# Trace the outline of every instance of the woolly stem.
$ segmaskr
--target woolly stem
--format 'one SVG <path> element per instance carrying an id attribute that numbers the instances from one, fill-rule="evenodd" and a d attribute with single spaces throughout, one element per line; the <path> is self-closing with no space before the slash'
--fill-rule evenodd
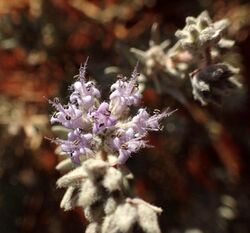
<path id="1" fill-rule="evenodd" d="M 158 94 L 161 95 L 162 94 L 162 90 L 158 75 L 156 74 L 157 75 L 153 76 L 154 80 L 153 78 L 155 86 L 155 87 Z"/>
<path id="2" fill-rule="evenodd" d="M 212 61 L 211 54 L 211 50 L 209 46 L 205 48 L 204 53 L 205 67 L 209 66 L 210 64 L 211 66 Z"/>
<path id="3" fill-rule="evenodd" d="M 103 161 L 107 161 L 108 159 L 108 153 L 104 150 L 102 150 L 101 153 L 101 157 Z"/>

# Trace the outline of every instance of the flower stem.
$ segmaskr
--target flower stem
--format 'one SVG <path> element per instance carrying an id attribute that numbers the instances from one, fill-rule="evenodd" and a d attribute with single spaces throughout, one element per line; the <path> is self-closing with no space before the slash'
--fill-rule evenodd
<path id="1" fill-rule="evenodd" d="M 205 67 L 209 66 L 210 64 L 211 66 L 212 61 L 211 54 L 211 50 L 209 46 L 205 48 L 204 53 Z"/>
<path id="2" fill-rule="evenodd" d="M 104 150 L 102 150 L 101 153 L 101 157 L 103 161 L 107 161 L 108 159 L 108 155 L 106 151 Z"/>

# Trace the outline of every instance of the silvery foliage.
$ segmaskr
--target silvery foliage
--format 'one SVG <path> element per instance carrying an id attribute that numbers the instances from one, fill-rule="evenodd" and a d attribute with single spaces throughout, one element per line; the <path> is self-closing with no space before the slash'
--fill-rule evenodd
<path id="1" fill-rule="evenodd" d="M 62 187 L 67 189 L 61 202 L 61 207 L 65 210 L 71 210 L 77 206 L 82 207 L 86 218 L 89 222 L 89 225 L 87 226 L 86 233 L 130 233 L 135 232 L 136 229 L 139 229 L 146 233 L 160 233 L 157 218 L 157 214 L 161 213 L 162 209 L 152 205 L 138 198 L 131 197 L 130 190 L 130 181 L 133 175 L 124 169 L 118 169 L 112 166 L 110 162 L 98 159 L 98 154 L 96 159 L 88 159 L 82 163 L 82 165 L 70 171 L 65 175 L 60 178 L 57 182 L 58 187 Z M 113 160 L 112 156 L 108 156 L 108 160 Z"/>
<path id="2" fill-rule="evenodd" d="M 158 24 L 155 23 L 152 27 L 151 32 L 151 38 L 149 42 L 149 47 L 145 52 L 137 48 L 131 48 L 130 51 L 134 54 L 136 58 L 140 60 L 144 66 L 146 76 L 154 76 L 157 72 L 161 71 L 166 73 L 166 74 L 171 76 L 180 78 L 184 78 L 186 70 L 188 66 L 187 63 L 190 59 L 190 55 L 188 53 L 181 51 L 176 52 L 176 51 L 169 49 L 170 44 L 170 40 L 166 40 L 162 42 L 159 42 L 160 32 L 159 34 Z"/>
<path id="3" fill-rule="evenodd" d="M 203 64 L 196 70 L 190 74 L 193 97 L 203 105 L 210 103 L 220 104 L 222 97 L 230 93 L 230 90 L 241 87 L 241 85 L 236 78 L 239 73 L 239 69 L 235 68 L 231 65 L 223 61 L 216 51 L 217 48 L 231 49 L 234 44 L 234 41 L 226 39 L 222 36 L 229 25 L 229 22 L 226 18 L 212 23 L 212 21 L 207 11 L 203 11 L 197 18 L 191 17 L 186 17 L 186 25 L 182 30 L 178 30 L 175 35 L 179 39 L 177 43 L 181 48 L 189 51 L 197 62 L 203 62 Z M 213 58 L 213 51 L 218 56 Z M 218 60 L 221 62 L 214 62 L 214 60 Z"/>
<path id="4" fill-rule="evenodd" d="M 207 11 L 203 11 L 197 18 L 193 17 L 186 17 L 186 26 L 181 30 L 177 30 L 175 34 L 178 39 L 178 42 L 182 48 L 189 50 L 192 54 L 197 52 L 202 51 L 202 48 L 206 48 L 210 46 L 215 46 L 231 48 L 234 44 L 234 41 L 223 38 L 223 33 L 229 25 L 229 20 L 225 19 L 220 20 L 213 23 Z"/>
<path id="5" fill-rule="evenodd" d="M 186 24 L 183 29 L 177 30 L 175 34 L 177 38 L 176 43 L 170 48 L 170 41 L 166 40 L 159 44 L 159 37 L 156 24 L 152 25 L 152 30 L 149 49 L 145 51 L 140 50 L 136 48 L 131 48 L 131 52 L 143 62 L 145 74 L 156 78 L 156 88 L 160 90 L 159 94 L 168 94 L 176 99 L 183 104 L 187 104 L 186 90 L 180 89 L 188 86 L 184 84 L 189 77 L 194 99 L 199 101 L 203 106 L 209 103 L 213 103 L 217 105 L 221 104 L 223 96 L 230 94 L 232 90 L 241 87 L 240 81 L 237 81 L 240 69 L 236 68 L 224 61 L 225 57 L 223 54 L 234 46 L 234 41 L 223 37 L 229 24 L 229 20 L 224 19 L 214 22 L 211 19 L 207 11 L 204 11 L 196 17 L 186 17 Z"/>

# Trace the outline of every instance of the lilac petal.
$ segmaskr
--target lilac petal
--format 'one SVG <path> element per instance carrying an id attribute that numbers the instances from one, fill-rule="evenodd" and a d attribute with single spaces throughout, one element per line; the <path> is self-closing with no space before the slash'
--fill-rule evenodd
<path id="1" fill-rule="evenodd" d="M 118 162 L 120 164 L 125 164 L 128 159 L 129 159 L 130 155 L 130 153 L 128 151 L 120 149 L 119 151 Z"/>

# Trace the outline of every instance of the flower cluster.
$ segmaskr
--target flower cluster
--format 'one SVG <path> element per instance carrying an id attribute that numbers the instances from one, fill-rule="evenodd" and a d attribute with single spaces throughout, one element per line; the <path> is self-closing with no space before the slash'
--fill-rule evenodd
<path id="1" fill-rule="evenodd" d="M 207 11 L 203 11 L 197 18 L 193 17 L 186 17 L 186 26 L 182 30 L 178 30 L 175 34 L 178 39 L 179 39 L 178 43 L 180 43 L 181 47 L 188 50 L 193 53 L 199 51 L 203 46 L 203 48 L 214 45 L 217 45 L 221 47 L 231 47 L 234 45 L 234 41 L 222 38 L 224 30 L 228 27 L 229 23 L 227 19 L 223 19 L 219 21 L 213 23 Z"/>
<path id="2" fill-rule="evenodd" d="M 186 24 L 183 29 L 177 30 L 175 34 L 177 39 L 174 45 L 170 47 L 170 41 L 166 40 L 159 44 L 159 32 L 155 23 L 152 27 L 152 30 L 149 49 L 145 51 L 140 50 L 136 48 L 131 48 L 131 52 L 140 60 L 144 66 L 144 71 L 145 75 L 152 77 L 159 94 L 167 94 L 176 98 L 179 102 L 184 103 L 188 102 L 187 96 L 185 92 L 189 91 L 186 81 L 190 82 L 194 99 L 199 101 L 203 106 L 209 103 L 213 103 L 217 105 L 221 105 L 224 96 L 229 94 L 232 89 L 241 87 L 241 84 L 236 80 L 240 70 L 227 63 L 232 61 L 230 58 L 234 52 L 227 53 L 227 49 L 231 49 L 234 45 L 234 41 L 226 38 L 224 34 L 229 25 L 229 21 L 225 19 L 213 22 L 210 17 L 207 11 L 204 11 L 196 17 L 186 17 Z"/>
<path id="3" fill-rule="evenodd" d="M 239 69 L 235 68 L 223 61 L 224 59 L 220 54 L 218 48 L 230 48 L 234 45 L 234 41 L 223 38 L 223 33 L 229 24 L 228 20 L 224 19 L 214 22 L 213 23 L 207 11 L 203 11 L 197 18 L 191 17 L 186 17 L 186 25 L 182 30 L 178 30 L 176 33 L 177 38 L 179 39 L 177 43 L 181 48 L 189 51 L 192 55 L 200 64 L 198 68 L 190 74 L 193 97 L 203 105 L 207 105 L 209 103 L 220 105 L 222 101 L 222 97 L 228 94 L 231 89 L 238 88 L 242 85 L 237 81 L 236 77 L 239 72 Z"/>
<path id="4" fill-rule="evenodd" d="M 176 51 L 172 49 L 165 51 L 170 45 L 170 40 L 166 40 L 160 43 L 158 42 L 159 35 L 158 24 L 154 23 L 152 27 L 151 33 L 151 37 L 148 50 L 144 51 L 140 50 L 136 48 L 131 48 L 130 50 L 143 64 L 145 68 L 145 74 L 148 76 L 153 76 L 160 71 L 164 72 L 171 76 L 184 78 L 184 73 L 188 67 L 187 63 L 188 64 L 192 57 L 188 52 L 184 51 Z"/>
<path id="5" fill-rule="evenodd" d="M 111 92 L 108 103 L 107 101 L 100 102 L 100 92 L 92 81 L 86 81 L 86 64 L 80 67 L 79 73 L 79 77 L 75 83 L 71 86 L 71 93 L 69 98 L 69 102 L 65 105 L 61 104 L 57 97 L 50 103 L 55 107 L 56 111 L 51 118 L 51 123 L 57 123 L 68 129 L 67 138 L 65 139 L 58 138 L 53 141 L 61 146 L 62 151 L 68 154 L 73 162 L 80 164 L 84 157 L 92 156 L 101 151 L 107 154 L 118 154 L 117 164 L 124 164 L 131 155 L 133 153 L 146 146 L 145 136 L 148 131 L 157 131 L 161 129 L 159 121 L 170 114 L 167 110 L 162 113 L 158 112 L 151 116 L 145 108 L 140 108 L 134 117 L 129 117 L 129 111 L 131 107 L 139 104 L 141 98 L 141 94 L 138 88 L 137 79 L 138 74 L 136 68 L 129 79 L 125 77 L 118 79 L 111 87 Z"/>
<path id="6" fill-rule="evenodd" d="M 216 63 L 218 64 L 211 65 L 199 71 L 195 72 L 191 75 L 191 84 L 193 89 L 192 91 L 194 98 L 200 101 L 202 105 L 206 105 L 210 102 L 217 104 L 221 103 L 221 97 L 227 95 L 231 89 L 237 88 L 242 86 L 241 85 L 234 76 L 238 74 L 239 70 L 225 63 Z"/>

